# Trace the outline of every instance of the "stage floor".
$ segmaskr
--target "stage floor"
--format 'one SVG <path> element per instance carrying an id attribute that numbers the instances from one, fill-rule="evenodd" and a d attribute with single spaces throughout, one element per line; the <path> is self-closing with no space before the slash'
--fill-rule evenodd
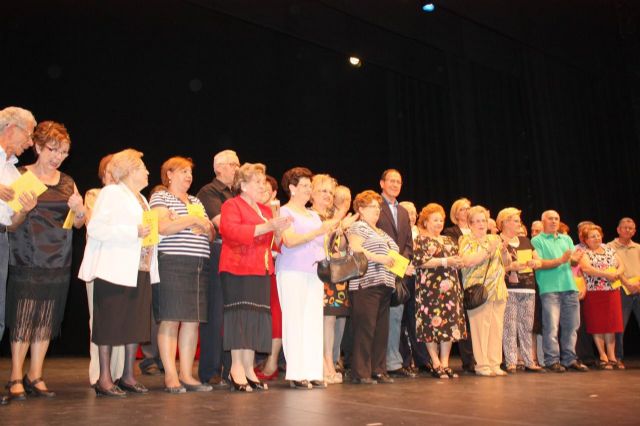
<path id="1" fill-rule="evenodd" d="M 59 395 L 51 400 L 34 398 L 0 407 L 0 426 L 25 425 L 198 425 L 202 424 L 287 425 L 467 425 L 471 424 L 502 425 L 565 425 L 640 424 L 640 360 L 628 360 L 626 371 L 592 371 L 588 373 L 541 374 L 521 373 L 507 377 L 489 378 L 466 376 L 451 380 L 439 380 L 424 376 L 413 379 L 398 379 L 394 385 L 333 385 L 325 389 L 307 391 L 290 389 L 284 380 L 272 382 L 270 391 L 249 394 L 217 390 L 207 393 L 191 393 L 175 395 L 164 394 L 162 377 L 142 376 L 140 380 L 152 390 L 149 394 L 118 399 L 97 397 L 87 383 L 88 358 L 51 358 L 45 362 L 45 376 L 49 387 Z M 8 380 L 10 359 L 0 358 L 0 373 Z"/>

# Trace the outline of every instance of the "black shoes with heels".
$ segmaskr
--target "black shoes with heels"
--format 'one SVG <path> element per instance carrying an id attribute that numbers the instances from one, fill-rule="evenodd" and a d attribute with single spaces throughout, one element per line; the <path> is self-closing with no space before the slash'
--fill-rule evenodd
<path id="1" fill-rule="evenodd" d="M 52 398 L 56 396 L 56 393 L 47 389 L 43 390 L 36 387 L 37 384 L 43 382 L 43 378 L 38 378 L 30 381 L 27 375 L 25 374 L 22 380 L 22 383 L 26 393 L 29 395 L 40 397 Z"/>

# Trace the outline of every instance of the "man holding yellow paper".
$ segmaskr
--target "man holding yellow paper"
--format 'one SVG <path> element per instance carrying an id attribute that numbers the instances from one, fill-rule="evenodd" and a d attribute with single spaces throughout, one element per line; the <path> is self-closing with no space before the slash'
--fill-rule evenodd
<path id="1" fill-rule="evenodd" d="M 6 204 L 13 199 L 15 195 L 13 190 L 9 185 L 21 176 L 15 166 L 18 161 L 17 157 L 21 155 L 26 149 L 33 145 L 32 137 L 36 122 L 30 111 L 16 107 L 8 107 L 0 111 L 0 341 L 4 331 L 6 286 L 8 269 L 9 249 L 7 227 L 14 224 L 21 216 L 23 221 L 25 215 L 35 206 L 36 200 L 31 194 L 25 194 L 19 199 L 23 207 L 20 213 L 15 212 Z M 2 396 L 0 400 L 0 406 L 9 402 L 9 398 Z"/>

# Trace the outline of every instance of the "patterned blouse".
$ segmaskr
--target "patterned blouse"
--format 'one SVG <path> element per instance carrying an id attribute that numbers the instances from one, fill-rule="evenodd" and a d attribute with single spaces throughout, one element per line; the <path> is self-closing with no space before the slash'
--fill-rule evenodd
<path id="1" fill-rule="evenodd" d="M 465 289 L 473 285 L 482 284 L 484 279 L 484 284 L 489 294 L 488 301 L 502 301 L 507 299 L 508 295 L 504 279 L 505 275 L 505 269 L 503 265 L 501 254 L 501 238 L 496 235 L 487 235 L 481 239 L 476 238 L 472 235 L 462 235 L 459 240 L 459 252 L 461 256 L 465 256 L 477 254 L 481 251 L 488 252 L 489 242 L 494 239 L 498 239 L 499 243 L 489 257 L 478 264 L 470 267 L 461 268 L 462 273 L 463 285 Z"/>
<path id="2" fill-rule="evenodd" d="M 376 254 L 387 255 L 390 250 L 399 251 L 398 247 L 391 237 L 382 230 L 378 233 L 365 222 L 361 220 L 354 222 L 347 231 L 347 235 L 357 235 L 363 238 L 362 247 L 368 251 Z M 364 276 L 354 279 L 349 282 L 349 290 L 352 291 L 375 286 L 384 285 L 395 289 L 395 274 L 391 272 L 382 264 L 369 260 L 367 271 Z"/>
<path id="3" fill-rule="evenodd" d="M 599 270 L 604 271 L 609 268 L 613 268 L 617 269 L 618 264 L 614 249 L 610 247 L 603 247 L 604 252 L 600 254 L 587 248 L 585 253 L 587 256 L 592 267 Z M 587 287 L 587 291 L 611 291 L 615 290 L 611 286 L 611 282 L 605 278 L 589 275 L 583 272 Z"/>

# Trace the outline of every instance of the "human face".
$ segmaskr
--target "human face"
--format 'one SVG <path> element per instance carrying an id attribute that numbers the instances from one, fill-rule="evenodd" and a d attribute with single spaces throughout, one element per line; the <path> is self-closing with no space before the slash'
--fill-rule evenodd
<path id="1" fill-rule="evenodd" d="M 585 241 L 585 243 L 589 249 L 594 250 L 598 249 L 601 246 L 602 242 L 602 236 L 598 230 L 596 229 L 589 231 L 589 232 Z"/>
<path id="2" fill-rule="evenodd" d="M 521 220 L 519 215 L 512 215 L 502 221 L 502 232 L 508 237 L 512 237 L 518 235 L 521 227 Z"/>
<path id="3" fill-rule="evenodd" d="M 33 140 L 32 140 L 35 123 L 31 123 L 27 125 L 19 124 L 11 124 L 13 131 L 9 144 L 5 150 L 8 156 L 13 155 L 20 156 L 25 150 L 33 145 Z"/>
<path id="4" fill-rule="evenodd" d="M 311 195 L 312 189 L 311 182 L 309 178 L 304 177 L 300 178 L 298 183 L 296 186 L 292 185 L 289 185 L 290 195 L 291 193 L 291 199 L 295 199 L 305 203 L 306 204 L 309 200 Z"/>
<path id="5" fill-rule="evenodd" d="M 334 195 L 334 189 L 332 184 L 328 181 L 324 181 L 323 183 L 316 185 L 316 187 L 312 189 L 311 199 L 314 209 L 323 212 L 327 210 L 333 203 Z"/>
<path id="6" fill-rule="evenodd" d="M 632 239 L 636 232 L 636 226 L 633 220 L 626 220 L 621 222 L 617 229 L 618 234 L 620 239 L 626 242 Z"/>
<path id="7" fill-rule="evenodd" d="M 372 200 L 369 204 L 359 208 L 360 217 L 368 224 L 373 227 L 378 221 L 380 215 L 381 207 L 379 203 L 375 200 Z"/>
<path id="8" fill-rule="evenodd" d="M 387 173 L 387 174 L 384 180 L 380 180 L 380 185 L 382 192 L 389 201 L 395 201 L 399 194 L 401 190 L 402 184 L 402 179 L 400 174 L 396 171 Z"/>
<path id="9" fill-rule="evenodd" d="M 148 177 L 149 173 L 144 163 L 140 160 L 136 166 L 130 171 L 128 176 L 124 180 L 130 184 L 128 185 L 132 190 L 139 191 L 148 186 Z"/>
<path id="10" fill-rule="evenodd" d="M 220 181 L 229 186 L 234 183 L 233 182 L 236 170 L 240 167 L 240 163 L 238 157 L 234 155 L 229 155 L 221 164 L 220 162 L 216 171 L 216 176 Z"/>
<path id="11" fill-rule="evenodd" d="M 170 181 L 169 185 L 170 189 L 175 190 L 182 193 L 186 193 L 189 189 L 192 183 L 192 171 L 191 167 L 185 167 L 183 168 L 179 168 L 173 171 L 167 171 L 167 176 Z"/>
<path id="12" fill-rule="evenodd" d="M 532 238 L 539 234 L 543 231 L 543 226 L 541 221 L 536 221 L 532 223 L 531 228 L 531 234 Z"/>
<path id="13" fill-rule="evenodd" d="M 560 217 L 558 213 L 552 210 L 549 210 L 544 213 L 542 217 L 542 223 L 544 232 L 548 234 L 553 234 L 557 233 L 560 223 Z"/>
<path id="14" fill-rule="evenodd" d="M 469 203 L 464 202 L 459 208 L 456 213 L 456 221 L 457 219 L 459 226 L 460 224 L 464 225 L 467 224 L 467 217 L 468 211 L 471 207 Z"/>
<path id="15" fill-rule="evenodd" d="M 429 234 L 439 236 L 444 226 L 444 218 L 440 212 L 436 212 L 429 215 L 426 219 L 424 225 L 425 228 Z"/>
<path id="16" fill-rule="evenodd" d="M 43 146 L 37 146 L 36 150 L 38 154 L 38 158 L 37 162 L 42 166 L 53 169 L 58 169 L 62 163 L 68 156 L 70 147 L 68 143 L 48 143 Z"/>
<path id="17" fill-rule="evenodd" d="M 256 203 L 260 203 L 264 199 L 266 176 L 262 173 L 257 173 L 252 176 L 248 182 L 241 183 L 241 188 L 242 194 L 248 198 L 252 201 Z"/>
<path id="18" fill-rule="evenodd" d="M 275 193 L 272 188 L 270 182 L 265 179 L 263 198 L 260 202 L 263 204 L 267 204 L 275 198 Z"/>
<path id="19" fill-rule="evenodd" d="M 473 234 L 477 237 L 481 236 L 486 235 L 488 226 L 488 222 L 487 218 L 485 214 L 480 212 L 473 215 L 470 219 L 469 226 Z"/>

